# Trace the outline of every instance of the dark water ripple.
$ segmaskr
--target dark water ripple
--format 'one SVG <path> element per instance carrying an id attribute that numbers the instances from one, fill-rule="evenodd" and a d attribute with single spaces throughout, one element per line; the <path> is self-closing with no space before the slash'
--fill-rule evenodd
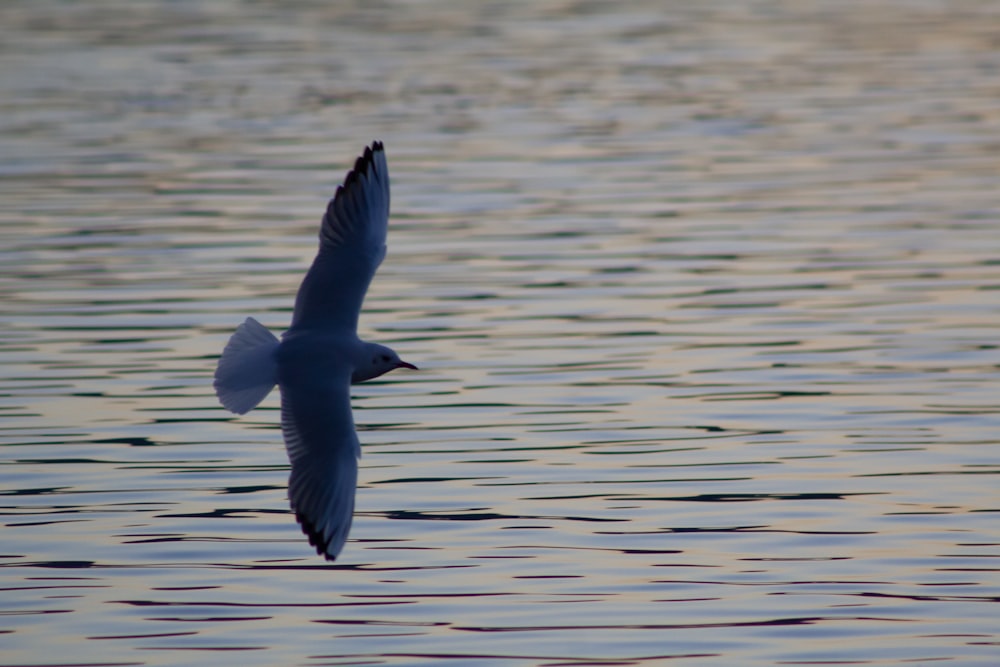
<path id="1" fill-rule="evenodd" d="M 755 2 L 589 4 L 313 3 L 46 1 L 0 5 L 0 524 L 0 665 L 324 664 L 627 665 L 994 664 L 997 646 L 997 400 L 1000 226 L 996 192 L 998 10 L 989 2 Z M 354 406 L 365 448 L 353 535 L 340 562 L 317 561 L 288 513 L 276 397 L 238 420 L 217 406 L 209 383 L 216 356 L 236 323 L 249 313 L 282 330 L 313 245 L 318 212 L 358 147 L 375 136 L 386 140 L 395 179 L 390 256 L 372 288 L 362 326 L 426 370 L 357 387 Z"/>

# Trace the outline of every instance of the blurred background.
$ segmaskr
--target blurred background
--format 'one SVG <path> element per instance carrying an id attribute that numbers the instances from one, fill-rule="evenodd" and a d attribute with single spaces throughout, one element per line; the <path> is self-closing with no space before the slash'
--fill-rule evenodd
<path id="1" fill-rule="evenodd" d="M 997 330 L 1000 319 L 1000 3 L 984 0 L 764 0 L 689 2 L 229 1 L 12 0 L 0 8 L 0 665 L 321 665 L 631 665 L 996 664 L 998 577 Z M 315 556 L 288 510 L 277 392 L 244 418 L 219 407 L 210 384 L 216 359 L 231 332 L 248 314 L 281 332 L 314 249 L 321 212 L 354 159 L 373 138 L 385 141 L 393 182 L 389 254 L 368 295 L 361 334 L 394 347 L 422 369 L 355 387 L 355 414 L 364 448 L 352 537 L 336 564 Z"/>

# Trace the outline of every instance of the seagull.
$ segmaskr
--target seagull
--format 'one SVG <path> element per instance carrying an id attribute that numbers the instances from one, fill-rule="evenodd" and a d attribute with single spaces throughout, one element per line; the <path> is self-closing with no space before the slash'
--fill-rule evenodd
<path id="1" fill-rule="evenodd" d="M 250 316 L 237 329 L 224 348 L 214 375 L 214 388 L 223 407 L 236 414 L 245 414 L 259 404 L 277 384 L 281 395 L 281 427 L 291 465 L 288 493 L 291 507 L 311 545 L 328 560 L 335 560 L 345 544 L 352 523 L 360 447 L 350 405 L 350 385 L 370 380 L 398 368 L 418 369 L 387 346 L 361 340 L 356 333 L 359 315 L 368 286 L 385 255 L 390 199 L 389 175 L 383 144 L 375 140 L 360 156 L 328 204 L 319 230 L 319 250 L 298 291 L 291 324 L 280 340 L 264 326 Z"/>

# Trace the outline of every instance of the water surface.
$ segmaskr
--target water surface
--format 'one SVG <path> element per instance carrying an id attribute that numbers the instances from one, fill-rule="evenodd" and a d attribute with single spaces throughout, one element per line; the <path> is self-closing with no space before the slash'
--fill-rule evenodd
<path id="1" fill-rule="evenodd" d="M 629 665 L 994 664 L 997 653 L 997 342 L 1000 234 L 996 173 L 1000 121 L 996 5 L 988 2 L 927 2 L 457 3 L 66 2 L 53 0 L 0 6 L 0 515 L 0 665 L 322 665 Z M 315 557 L 288 511 L 276 394 L 245 418 L 224 412 L 210 389 L 215 360 L 233 329 L 248 314 L 281 331 L 309 260 L 322 207 L 359 150 L 374 137 L 385 140 L 394 181 L 390 254 L 372 287 L 361 324 L 365 335 L 393 346 L 423 369 L 355 387 L 355 412 L 364 445 L 354 529 L 342 557 L 333 565 Z"/>

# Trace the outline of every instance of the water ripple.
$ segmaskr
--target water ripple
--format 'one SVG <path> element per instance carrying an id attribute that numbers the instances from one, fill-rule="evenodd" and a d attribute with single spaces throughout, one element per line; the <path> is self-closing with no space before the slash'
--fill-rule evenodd
<path id="1" fill-rule="evenodd" d="M 3 664 L 94 665 L 194 664 L 239 658 L 240 664 L 628 665 L 995 664 L 996 538 L 997 302 L 1000 274 L 996 168 L 996 9 L 984 2 L 776 3 L 599 4 L 315 3 L 46 2 L 0 6 L 0 323 L 0 519 L 6 536 L 0 557 Z M 290 320 L 292 297 L 314 249 L 317 217 L 355 150 L 374 137 L 386 140 L 394 179 L 390 256 L 371 289 L 362 327 L 416 361 L 423 372 L 355 387 L 355 413 L 364 446 L 353 537 L 338 563 L 316 560 L 288 511 L 277 400 L 238 420 L 218 407 L 210 385 L 215 359 L 235 325 L 250 313 L 280 331 Z"/>

